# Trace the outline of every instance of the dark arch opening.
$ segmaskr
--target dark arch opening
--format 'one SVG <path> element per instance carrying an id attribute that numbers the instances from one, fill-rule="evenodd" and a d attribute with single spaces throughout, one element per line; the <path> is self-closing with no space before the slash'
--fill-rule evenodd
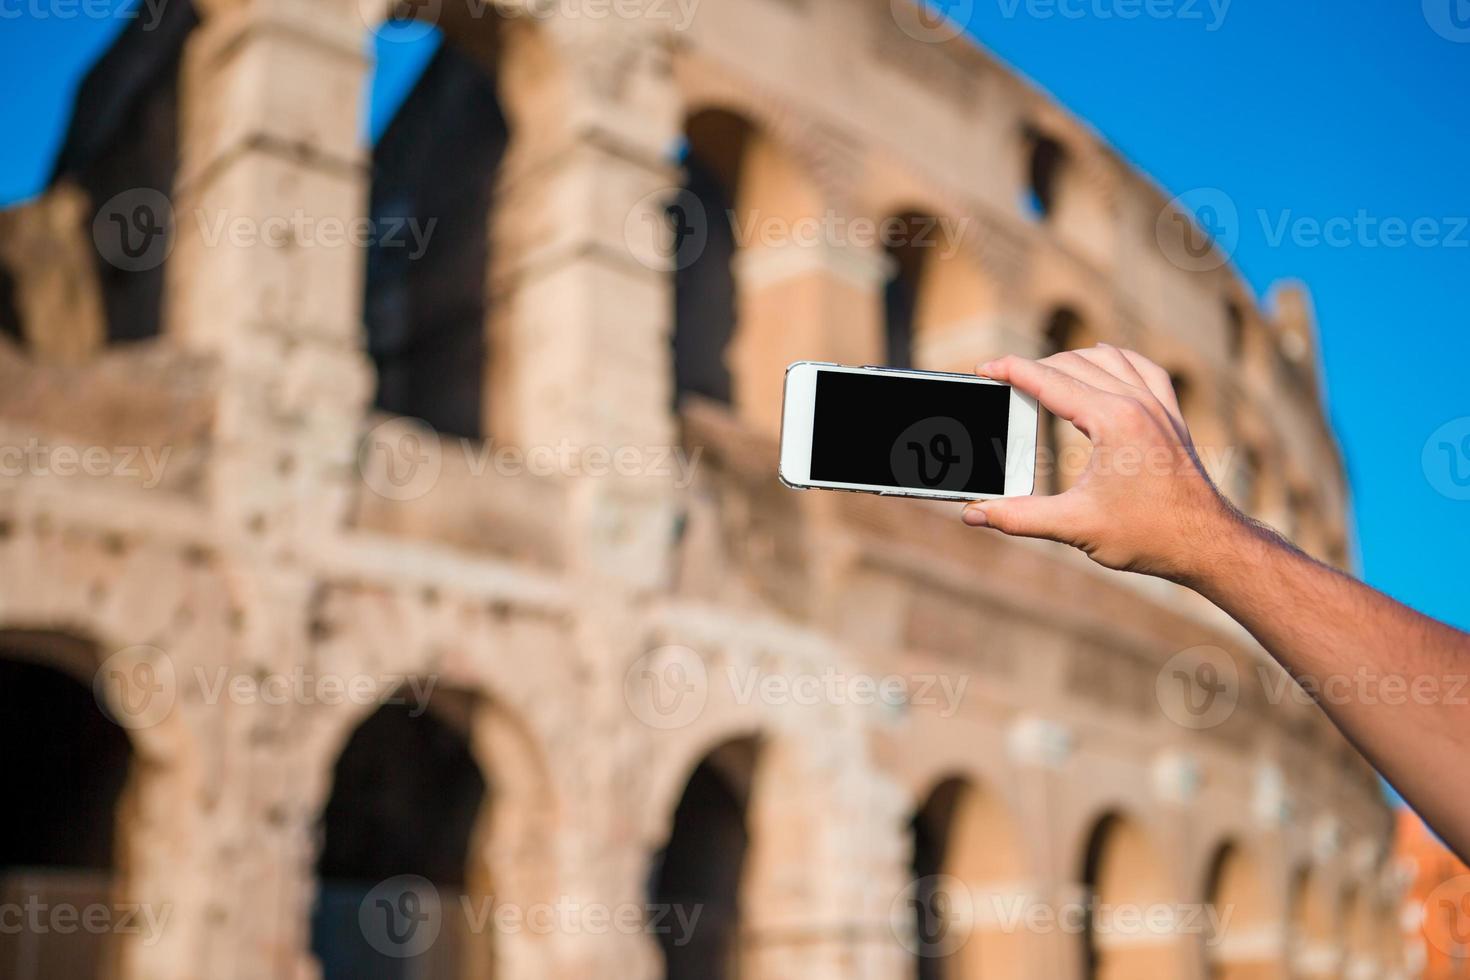
<path id="1" fill-rule="evenodd" d="M 891 225 L 900 230 L 884 247 L 892 265 L 892 274 L 885 286 L 884 299 L 885 352 L 886 364 L 895 367 L 912 367 L 917 311 L 925 253 L 920 244 L 935 226 L 933 220 L 914 212 L 900 214 Z"/>
<path id="2" fill-rule="evenodd" d="M 964 785 L 959 779 L 949 779 L 937 786 L 911 820 L 910 826 L 913 842 L 912 874 L 917 885 L 914 897 L 914 908 L 920 948 L 939 947 L 944 942 L 946 928 L 944 900 L 937 889 L 937 876 L 944 874 L 947 851 L 953 828 L 955 810 Z M 951 973 L 946 956 L 920 955 L 916 957 L 917 980 L 948 980 Z"/>
<path id="3" fill-rule="evenodd" d="M 1081 935 L 1083 976 L 1086 980 L 1095 980 L 1098 976 L 1102 956 L 1093 912 L 1094 902 L 1099 893 L 1102 862 L 1111 837 L 1121 824 L 1121 818 L 1116 814 L 1108 814 L 1099 819 L 1090 834 L 1084 854 L 1080 877 L 1084 890 L 1083 900 L 1086 907 Z"/>
<path id="4" fill-rule="evenodd" d="M 674 300 L 674 331 L 672 339 L 676 400 L 689 393 L 727 404 L 732 402 L 731 376 L 725 357 L 737 323 L 736 287 L 731 266 L 738 248 L 731 216 L 737 192 L 741 162 L 750 130 L 746 122 L 728 113 L 714 110 L 698 113 L 685 124 L 687 147 L 684 162 L 684 184 L 667 212 L 673 228 Z"/>
<path id="5" fill-rule="evenodd" d="M 26 343 L 25 333 L 19 308 L 17 293 L 17 284 L 10 270 L 5 265 L 0 265 L 0 336 L 6 337 L 17 346 L 24 347 Z"/>
<path id="6" fill-rule="evenodd" d="M 1227 332 L 1226 339 L 1228 355 L 1233 359 L 1239 359 L 1245 352 L 1245 318 L 1243 310 L 1239 304 L 1232 300 L 1226 302 L 1225 307 L 1226 328 Z"/>
<path id="7" fill-rule="evenodd" d="M 332 792 L 320 825 L 322 845 L 317 865 L 319 894 L 312 921 L 312 948 L 326 978 L 457 976 L 468 953 L 459 898 L 466 890 L 471 837 L 485 801 L 488 786 L 467 744 L 467 709 L 450 719 L 409 704 L 385 704 L 359 726 L 345 746 L 335 768 Z M 390 937 L 403 947 L 384 952 L 382 937 L 366 933 L 359 914 L 373 895 L 397 908 L 401 894 L 384 895 L 382 885 L 400 876 L 427 878 L 437 892 L 440 906 L 439 937 L 428 949 L 410 956 L 412 938 Z"/>
<path id="8" fill-rule="evenodd" d="M 171 200 L 179 164 L 179 73 L 185 41 L 200 21 L 191 2 L 179 0 L 134 17 L 81 83 L 68 130 L 50 179 L 53 185 L 62 178 L 72 178 L 87 194 L 93 209 L 84 218 L 83 234 L 93 245 L 108 342 L 141 341 L 159 334 L 162 326 L 167 242 L 174 233 L 173 209 L 159 206 L 160 199 Z M 101 221 L 94 235 L 94 217 Z"/>
<path id="9" fill-rule="evenodd" d="M 484 386 L 488 352 L 486 329 L 491 209 L 500 168 L 511 134 L 500 102 L 494 70 L 447 41 L 441 45 L 373 149 L 370 215 L 374 232 L 367 254 L 365 317 L 369 352 L 377 368 L 376 407 L 387 412 L 418 418 L 443 433 L 478 439 L 484 431 Z"/>
<path id="10" fill-rule="evenodd" d="M 39 662 L 46 650 L 0 635 L 0 737 L 6 747 L 0 759 L 0 782 L 5 788 L 5 805 L 0 808 L 0 901 L 79 907 L 113 901 L 118 809 L 129 774 L 132 754 L 129 736 L 101 710 L 91 688 L 81 680 Z M 81 929 L 69 933 L 0 930 L 0 976 L 99 976 L 108 973 L 114 947 L 107 935 Z M 76 662 L 95 663 L 90 648 Z"/>
<path id="11" fill-rule="evenodd" d="M 1058 199 L 1061 174 L 1066 162 L 1066 151 L 1058 141 L 1038 131 L 1033 130 L 1028 133 L 1030 148 L 1027 167 L 1028 182 L 1026 204 L 1033 217 L 1043 220 L 1050 218 L 1054 212 Z"/>
<path id="12" fill-rule="evenodd" d="M 703 909 L 687 937 L 678 928 L 666 929 L 658 937 L 665 958 L 665 980 L 735 980 L 739 976 L 740 890 L 749 838 L 746 826 L 747 793 L 729 763 L 733 752 L 745 753 L 745 743 L 736 743 L 705 759 L 692 774 L 674 814 L 673 830 L 664 849 L 654 860 L 650 897 L 656 908 L 680 911 L 691 919 L 695 909 Z M 670 912 L 663 916 L 665 923 L 677 923 L 682 916 Z"/>

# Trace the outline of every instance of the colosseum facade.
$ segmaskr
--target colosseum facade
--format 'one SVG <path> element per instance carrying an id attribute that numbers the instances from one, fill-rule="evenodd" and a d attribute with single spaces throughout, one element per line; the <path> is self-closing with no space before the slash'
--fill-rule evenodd
<path id="1" fill-rule="evenodd" d="M 0 652 L 15 798 L 0 875 L 6 895 L 137 904 L 161 921 L 94 942 L 32 935 L 41 976 L 623 978 L 1393 978 L 1404 970 L 1389 812 L 1371 769 L 1233 622 L 1174 585 L 1106 572 L 1060 547 L 966 531 L 951 505 L 785 490 L 774 475 L 782 370 L 793 359 L 967 370 L 986 356 L 1106 341 L 1135 348 L 1171 369 L 1203 457 L 1234 501 L 1328 563 L 1346 564 L 1345 477 L 1319 402 L 1310 299 L 1285 283 L 1263 304 L 1174 202 L 1080 121 L 970 41 L 898 0 L 418 1 L 446 40 L 374 148 L 359 132 L 374 37 L 391 11 L 368 0 L 178 0 L 127 29 L 88 76 L 48 191 L 0 216 L 0 535 Z M 1075 435 L 1047 424 L 1051 486 L 1064 482 Z M 368 244 L 327 240 L 330 225 L 363 218 L 381 233 Z M 437 936 L 398 960 L 405 921 Z M 1161 914 L 1163 926 L 1127 928 L 1109 913 Z M 384 248 L 384 224 L 405 230 L 409 248 Z M 906 228 L 899 245 L 864 229 Z"/>

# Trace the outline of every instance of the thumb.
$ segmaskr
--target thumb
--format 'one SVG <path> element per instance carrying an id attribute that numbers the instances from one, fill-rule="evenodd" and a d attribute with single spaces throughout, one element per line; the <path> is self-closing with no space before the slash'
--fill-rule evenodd
<path id="1" fill-rule="evenodd" d="M 1065 540 L 1076 532 L 1075 499 L 1065 493 L 1051 496 L 1026 496 L 980 501 L 966 505 L 963 515 L 964 522 L 970 526 L 991 527 L 1008 535 L 1056 540 Z"/>

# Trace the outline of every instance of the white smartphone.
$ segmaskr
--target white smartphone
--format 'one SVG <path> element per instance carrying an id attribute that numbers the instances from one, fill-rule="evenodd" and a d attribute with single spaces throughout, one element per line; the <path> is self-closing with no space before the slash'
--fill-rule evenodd
<path id="1" fill-rule="evenodd" d="M 970 500 L 1031 494 L 1034 490 L 1038 411 L 1034 399 L 1001 382 L 969 375 L 875 367 L 847 367 L 829 363 L 802 361 L 788 366 L 785 381 L 779 477 L 788 487 L 828 489 L 943 500 Z"/>

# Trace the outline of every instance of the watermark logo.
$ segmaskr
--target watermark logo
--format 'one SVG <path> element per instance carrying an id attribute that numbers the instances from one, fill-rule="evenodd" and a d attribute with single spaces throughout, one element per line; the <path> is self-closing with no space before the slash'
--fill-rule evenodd
<path id="1" fill-rule="evenodd" d="M 1438 493 L 1452 500 L 1470 500 L 1470 417 L 1461 417 L 1447 422 L 1434 431 L 1426 441 L 1422 451 L 1421 463 L 1427 480 Z"/>
<path id="2" fill-rule="evenodd" d="M 890 922 L 894 935 L 910 954 L 919 957 L 942 957 L 950 955 L 965 945 L 973 931 L 975 919 L 975 903 L 970 888 L 958 877 L 942 874 L 922 877 L 909 883 L 906 889 L 897 896 L 890 907 Z"/>
<path id="3" fill-rule="evenodd" d="M 1220 268 L 1228 261 L 1239 245 L 1241 229 L 1239 211 L 1233 199 L 1219 188 L 1198 188 L 1176 196 L 1160 212 L 1156 220 L 1156 240 L 1164 256 L 1177 267 L 1186 271 L 1203 272 Z"/>
<path id="4" fill-rule="evenodd" d="M 1470 43 L 1470 0 L 1422 0 L 1424 17 L 1431 28 L 1443 38 L 1456 43 Z"/>
<path id="5" fill-rule="evenodd" d="M 975 460 L 975 451 L 969 431 L 956 419 L 944 415 L 918 420 L 903 430 L 895 440 L 890 451 L 890 469 L 899 486 L 957 491 L 965 489 L 973 472 Z"/>
<path id="6" fill-rule="evenodd" d="M 409 958 L 421 955 L 431 948 L 439 936 L 443 919 L 441 899 L 437 888 L 427 879 L 418 875 L 400 875 L 379 883 L 364 898 L 359 907 L 359 926 L 363 936 L 374 949 L 386 956 L 397 958 Z"/>
<path id="7" fill-rule="evenodd" d="M 1232 657 L 1222 648 L 1205 645 L 1184 650 L 1167 659 L 1156 678 L 1156 699 L 1164 715 L 1177 725 L 1191 730 L 1204 730 L 1219 726 L 1231 717 L 1239 701 L 1240 693 L 1239 672 Z"/>
<path id="8" fill-rule="evenodd" d="M 685 727 L 698 719 L 704 710 L 709 694 L 708 669 L 699 654 L 686 646 L 670 645 L 652 650 L 637 659 L 624 675 L 624 699 L 637 719 L 652 729 L 671 730 Z"/>
<path id="9" fill-rule="evenodd" d="M 100 665 L 93 678 L 93 692 L 99 707 L 119 726 L 133 730 L 150 728 L 166 720 L 172 712 L 177 696 L 177 678 L 172 659 L 163 651 L 153 646 L 137 645 L 120 650 L 110 656 Z"/>
<path id="10" fill-rule="evenodd" d="M 174 247 L 174 212 L 168 197 L 158 190 L 149 188 L 132 188 L 113 196 L 99 208 L 92 225 L 93 240 L 98 252 L 107 263 L 123 271 L 138 272 L 156 269 L 167 260 Z"/>
<path id="11" fill-rule="evenodd" d="M 624 241 L 636 261 L 653 271 L 672 272 L 689 268 L 702 256 L 709 240 L 709 219 L 706 209 L 697 195 L 686 189 L 665 188 L 649 194 L 639 200 L 626 216 L 624 226 Z"/>
<path id="12" fill-rule="evenodd" d="M 1470 875 L 1458 875 L 1437 885 L 1426 898 L 1422 907 L 1422 931 L 1428 941 L 1437 950 L 1447 956 L 1459 958 L 1470 952 Z"/>
<path id="13" fill-rule="evenodd" d="M 359 473 L 371 491 L 384 498 L 401 502 L 419 499 L 433 490 L 442 474 L 442 445 L 437 432 L 423 420 L 407 417 L 399 417 L 380 424 L 366 434 L 359 448 L 358 459 Z"/>
<path id="14" fill-rule="evenodd" d="M 903 33 L 918 41 L 928 43 L 943 43 L 960 36 L 975 11 L 975 0 L 890 0 L 890 11 L 895 22 Z"/>
<path id="15" fill-rule="evenodd" d="M 1208 34 L 1223 28 L 1232 0 L 1126 0 L 997 0 L 1004 19 L 1014 19 L 1021 13 L 1032 19 L 1043 20 L 1060 19 L 1077 21 L 1082 19 L 1131 21 L 1142 19 L 1199 22 Z"/>

